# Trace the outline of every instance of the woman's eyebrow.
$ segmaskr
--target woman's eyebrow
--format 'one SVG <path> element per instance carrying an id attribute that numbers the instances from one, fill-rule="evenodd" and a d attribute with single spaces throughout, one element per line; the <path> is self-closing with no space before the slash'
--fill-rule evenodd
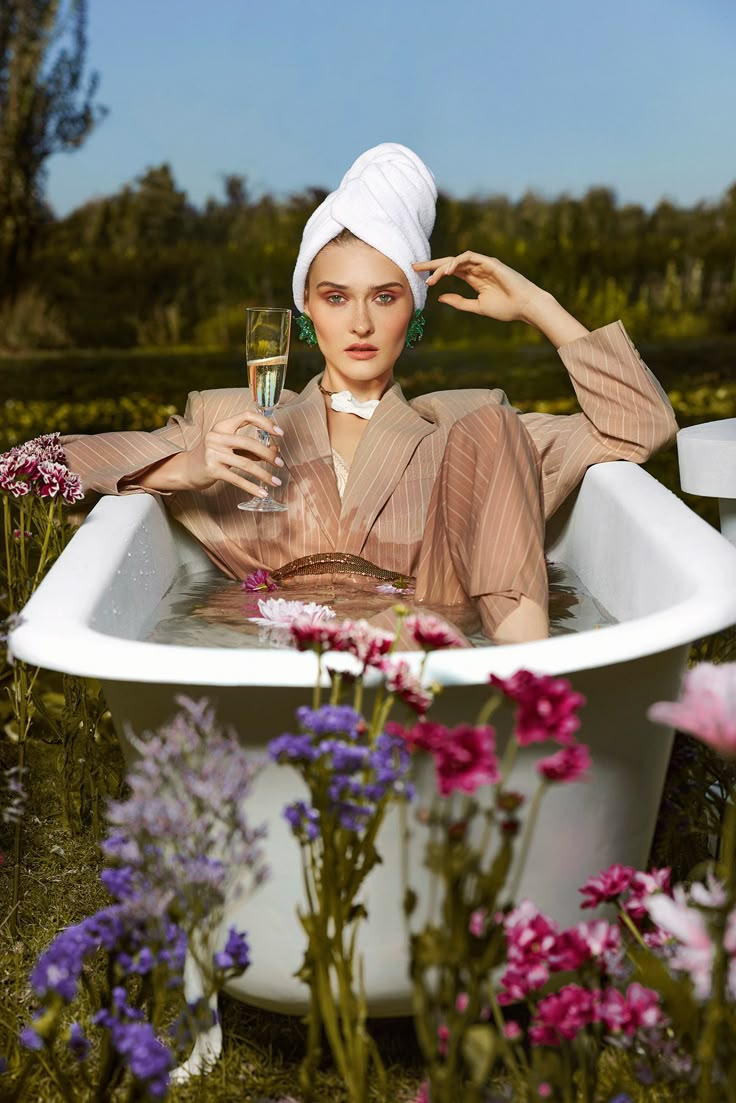
<path id="1" fill-rule="evenodd" d="M 395 287 L 402 288 L 403 285 L 398 281 L 388 281 L 390 282 L 378 285 L 372 285 L 369 290 L 376 291 L 386 290 Z M 341 284 L 331 281 L 321 281 L 316 285 L 318 289 L 327 286 L 340 290 L 348 290 L 350 286 Z"/>

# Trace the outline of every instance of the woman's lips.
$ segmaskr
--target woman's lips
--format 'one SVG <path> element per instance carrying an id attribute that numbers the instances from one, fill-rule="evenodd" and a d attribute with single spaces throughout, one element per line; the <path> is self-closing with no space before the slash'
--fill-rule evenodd
<path id="1" fill-rule="evenodd" d="M 378 350 L 375 346 L 369 345 L 354 345 L 345 349 L 346 353 L 354 359 L 359 360 L 367 360 L 372 358 L 377 354 Z"/>

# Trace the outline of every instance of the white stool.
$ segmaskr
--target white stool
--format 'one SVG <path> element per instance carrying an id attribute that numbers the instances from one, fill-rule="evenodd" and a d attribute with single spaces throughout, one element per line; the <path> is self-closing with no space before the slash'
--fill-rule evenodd
<path id="1" fill-rule="evenodd" d="M 677 442 L 681 488 L 685 492 L 703 496 L 719 498 L 721 533 L 736 547 L 736 418 L 729 418 L 684 428 L 677 433 Z"/>

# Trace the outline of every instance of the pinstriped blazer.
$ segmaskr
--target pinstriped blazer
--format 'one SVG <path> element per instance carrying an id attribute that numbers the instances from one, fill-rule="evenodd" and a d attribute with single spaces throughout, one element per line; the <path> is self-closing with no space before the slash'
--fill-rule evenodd
<path id="1" fill-rule="evenodd" d="M 222 481 L 203 491 L 183 491 L 165 495 L 170 513 L 198 539 L 214 562 L 227 574 L 238 579 L 258 568 L 273 570 L 298 557 L 332 550 L 356 553 L 397 574 L 414 575 L 432 491 L 450 429 L 455 422 L 485 403 L 511 405 L 501 389 L 475 389 L 435 392 L 407 402 L 397 383 L 383 396 L 357 447 L 343 499 L 338 494 L 322 396 L 315 377 L 300 394 L 285 390 L 276 420 L 285 432 L 281 442 L 283 488 L 279 494 L 288 506 L 288 513 L 254 514 L 236 509 L 245 493 Z M 615 322 L 561 347 L 558 352 L 569 373 L 583 413 L 571 415 L 519 414 L 540 455 L 545 518 L 549 518 L 593 463 L 622 459 L 642 462 L 674 439 L 677 427 L 672 407 L 657 380 L 643 363 L 620 322 Z M 85 489 L 114 494 L 142 491 L 135 478 L 154 462 L 191 447 L 215 424 L 254 405 L 249 392 L 241 388 L 190 393 L 185 413 L 153 433 L 127 432 L 63 438 L 68 465 L 80 474 Z"/>

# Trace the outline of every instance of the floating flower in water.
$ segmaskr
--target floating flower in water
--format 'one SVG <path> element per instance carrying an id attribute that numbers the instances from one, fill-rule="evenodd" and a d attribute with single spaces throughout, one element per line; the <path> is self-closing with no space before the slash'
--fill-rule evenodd
<path id="1" fill-rule="evenodd" d="M 393 582 L 380 583 L 376 587 L 376 592 L 381 594 L 390 595 L 410 595 L 414 594 L 415 590 L 413 586 L 408 584 L 408 581 L 397 577 Z"/>
<path id="2" fill-rule="evenodd" d="M 242 588 L 249 592 L 271 592 L 276 591 L 278 587 L 271 577 L 268 571 L 264 569 L 258 569 L 247 576 L 242 583 Z"/>
<path id="3" fill-rule="evenodd" d="M 736 758 L 736 663 L 713 664 L 709 663 L 700 663 L 685 674 L 682 693 L 678 702 L 659 702 L 652 705 L 647 714 L 650 720 L 675 727 L 679 730 L 694 735 L 725 757 Z"/>
<path id="4" fill-rule="evenodd" d="M 270 628 L 289 628 L 298 620 L 318 624 L 335 618 L 335 612 L 328 606 L 312 602 L 305 602 L 294 600 L 268 598 L 259 600 L 258 605 L 260 616 L 248 618 L 252 622 Z"/>

